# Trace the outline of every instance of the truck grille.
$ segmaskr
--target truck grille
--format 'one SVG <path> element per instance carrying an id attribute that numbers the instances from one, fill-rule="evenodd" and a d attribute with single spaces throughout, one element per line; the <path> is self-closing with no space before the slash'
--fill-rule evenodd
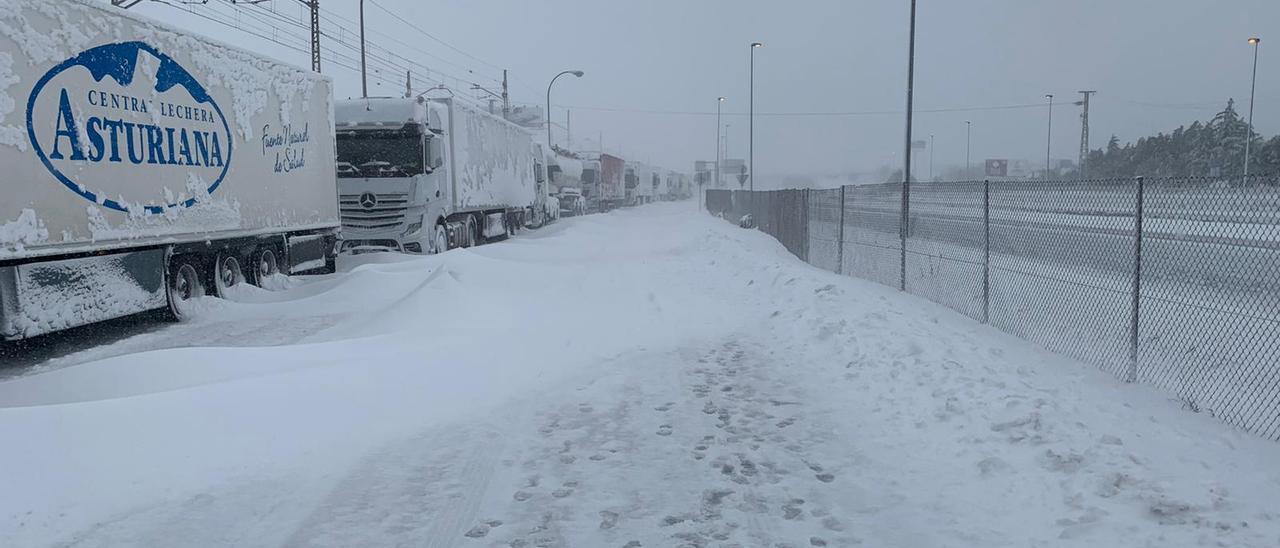
<path id="1" fill-rule="evenodd" d="M 344 228 L 350 229 L 374 231 L 395 228 L 403 224 L 407 210 L 408 198 L 407 194 L 374 194 L 377 203 L 371 207 L 367 207 L 367 200 L 362 200 L 366 194 L 345 194 L 339 196 L 339 201 L 342 224 Z"/>

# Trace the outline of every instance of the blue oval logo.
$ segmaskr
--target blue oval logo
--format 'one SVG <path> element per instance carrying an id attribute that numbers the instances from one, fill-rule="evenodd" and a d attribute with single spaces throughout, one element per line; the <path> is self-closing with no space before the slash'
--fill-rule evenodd
<path id="1" fill-rule="evenodd" d="M 171 57 L 142 41 L 107 44 L 91 48 L 53 67 L 34 85 L 27 104 L 27 125 L 29 141 L 46 168 L 63 185 L 88 200 L 119 212 L 163 213 L 166 209 L 191 207 L 218 189 L 230 167 L 233 143 L 228 121 L 205 87 Z"/>

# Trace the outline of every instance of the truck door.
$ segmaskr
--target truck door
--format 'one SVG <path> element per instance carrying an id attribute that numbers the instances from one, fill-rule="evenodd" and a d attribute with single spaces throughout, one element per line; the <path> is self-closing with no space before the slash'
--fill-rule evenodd
<path id="1" fill-rule="evenodd" d="M 423 136 L 426 141 L 423 148 L 425 156 L 424 165 L 428 167 L 426 179 L 428 188 L 425 190 L 430 201 L 435 202 L 439 200 L 447 201 L 449 197 L 449 187 L 447 183 L 450 179 L 450 175 L 443 141 L 443 137 L 432 133 L 428 133 Z"/>

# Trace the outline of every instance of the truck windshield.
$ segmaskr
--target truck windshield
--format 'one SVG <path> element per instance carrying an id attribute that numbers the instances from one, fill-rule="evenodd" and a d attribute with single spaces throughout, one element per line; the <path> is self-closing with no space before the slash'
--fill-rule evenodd
<path id="1" fill-rule="evenodd" d="M 400 130 L 368 130 L 338 131 L 337 136 L 337 161 L 339 166 L 338 177 L 342 178 L 357 177 L 378 178 L 399 177 L 408 177 L 424 173 L 424 159 L 423 140 L 416 130 L 408 128 Z"/>

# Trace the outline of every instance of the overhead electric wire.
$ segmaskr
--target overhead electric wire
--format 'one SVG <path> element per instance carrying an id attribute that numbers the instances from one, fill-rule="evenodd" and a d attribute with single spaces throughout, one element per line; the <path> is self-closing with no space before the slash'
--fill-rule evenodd
<path id="1" fill-rule="evenodd" d="M 471 81 L 420 64 L 410 59 L 395 55 L 394 51 L 366 41 L 366 65 L 373 72 L 376 80 L 398 86 L 403 83 L 398 77 L 408 71 L 418 72 L 420 80 L 436 83 L 444 83 L 442 79 L 432 78 L 431 73 L 452 78 L 459 84 Z M 273 11 L 262 9 L 235 10 L 237 14 L 243 13 L 258 22 L 268 25 L 273 32 L 281 32 L 303 43 L 309 41 L 310 26 Z M 322 35 L 330 39 L 322 41 L 322 52 L 329 57 L 334 57 L 347 62 L 338 65 L 359 73 L 360 51 L 359 46 L 323 30 Z M 277 26 L 273 21 L 279 22 L 302 31 L 304 35 L 297 35 Z M 333 44 L 350 51 L 346 54 L 341 53 Z M 223 1 L 235 8 L 243 5 L 233 4 L 228 0 Z M 389 72 L 388 76 L 379 76 L 379 71 Z M 380 49 L 386 56 L 379 54 Z M 398 61 L 395 57 L 399 57 L 403 62 Z"/>
<path id="2" fill-rule="evenodd" d="M 436 54 L 429 52 L 402 40 L 391 34 L 374 29 L 367 29 L 369 34 L 381 36 L 413 52 L 435 59 L 445 64 L 464 71 L 473 76 L 478 76 L 472 68 L 449 60 Z M 322 22 L 327 18 L 337 20 L 358 28 L 358 23 L 346 18 L 330 12 L 325 12 L 326 17 L 322 17 Z M 462 78 L 455 75 L 446 73 L 438 69 L 429 69 L 435 72 L 445 74 L 456 79 L 468 81 L 474 80 L 474 78 Z M 489 81 L 500 82 L 500 80 L 488 76 Z M 340 27 L 343 32 L 347 30 Z"/>
<path id="3" fill-rule="evenodd" d="M 421 27 L 410 22 L 398 14 L 382 5 L 375 0 L 369 0 L 369 3 L 375 6 L 407 26 L 421 34 L 468 58 L 497 70 L 503 70 L 502 68 L 477 57 L 421 29 Z"/>
<path id="4" fill-rule="evenodd" d="M 195 16 L 268 41 L 300 53 L 309 55 L 309 50 L 280 40 L 276 37 L 266 35 L 255 30 L 249 30 L 232 22 L 208 15 L 204 10 L 183 9 L 183 6 L 175 4 L 166 0 L 152 0 L 155 2 L 190 14 Z M 359 73 L 359 67 L 339 62 L 334 62 L 337 66 Z M 375 74 L 374 78 L 395 86 L 395 82 Z"/>
<path id="5" fill-rule="evenodd" d="M 756 117 L 835 117 L 889 115 L 902 114 L 905 110 L 869 110 L 867 111 L 809 111 L 779 112 L 755 112 Z M 562 105 L 552 105 L 559 108 L 588 111 L 695 116 L 717 116 L 717 111 L 690 111 L 588 106 Z M 932 113 L 965 112 L 1047 108 L 1042 102 L 1032 104 L 1023 104 L 965 107 L 922 109 L 915 109 L 915 113 Z M 722 112 L 721 116 L 748 116 L 747 112 Z M 1060 106 L 1055 104 L 1055 108 L 1067 108 L 1069 104 Z M 519 103 L 529 105 L 533 103 Z"/>

